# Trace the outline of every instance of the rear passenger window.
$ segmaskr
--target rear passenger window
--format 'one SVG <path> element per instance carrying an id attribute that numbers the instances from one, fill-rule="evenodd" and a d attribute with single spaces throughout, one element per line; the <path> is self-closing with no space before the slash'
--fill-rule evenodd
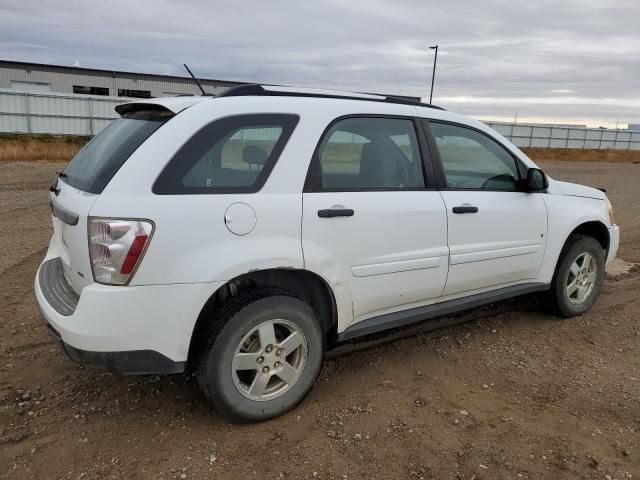
<path id="1" fill-rule="evenodd" d="M 424 188 L 424 179 L 421 159 L 413 120 L 392 118 L 365 118 L 355 117 L 338 121 L 330 128 L 321 141 L 312 169 L 313 182 L 312 189 L 328 191 L 345 190 L 403 190 Z"/>
<path id="2" fill-rule="evenodd" d="M 266 163 L 282 133 L 282 127 L 273 125 L 265 125 L 240 128 L 216 142 L 193 166 L 182 179 L 182 186 L 187 188 L 200 187 L 246 187 L 254 184 Z"/>
<path id="3" fill-rule="evenodd" d="M 298 121 L 298 117 L 294 115 L 274 114 L 261 114 L 259 115 L 243 115 L 224 118 L 209 124 L 194 135 L 175 155 L 160 175 L 153 188 L 154 194 L 249 193 L 258 191 L 263 185 Z"/>

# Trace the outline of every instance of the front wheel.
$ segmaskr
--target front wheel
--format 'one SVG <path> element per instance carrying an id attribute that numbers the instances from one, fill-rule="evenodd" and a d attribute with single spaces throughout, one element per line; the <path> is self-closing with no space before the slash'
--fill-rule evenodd
<path id="1" fill-rule="evenodd" d="M 589 236 L 573 235 L 568 241 L 561 255 L 548 296 L 548 306 L 554 311 L 565 317 L 571 317 L 582 314 L 590 309 L 599 295 L 605 277 L 605 263 L 604 250 L 597 240 Z"/>
<path id="2" fill-rule="evenodd" d="M 281 415 L 299 403 L 314 385 L 322 364 L 324 350 L 322 329 L 312 309 L 300 299 L 284 294 L 256 291 L 241 294 L 221 311 L 215 323 L 222 326 L 217 333 L 213 333 L 201 352 L 197 372 L 200 386 L 208 400 L 228 417 L 241 421 L 261 421 Z"/>

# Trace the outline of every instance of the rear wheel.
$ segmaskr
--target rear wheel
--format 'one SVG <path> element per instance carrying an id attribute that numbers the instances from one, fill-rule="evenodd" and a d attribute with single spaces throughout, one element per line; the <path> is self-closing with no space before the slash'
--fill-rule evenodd
<path id="1" fill-rule="evenodd" d="M 214 325 L 203 348 L 197 367 L 197 375 L 200 386 L 208 400 L 228 417 L 241 421 L 261 421 L 281 415 L 299 403 L 311 389 L 320 371 L 324 350 L 322 329 L 311 308 L 302 300 L 285 294 L 268 291 L 257 290 L 238 295 L 216 315 L 217 333 Z"/>
<path id="2" fill-rule="evenodd" d="M 599 242 L 592 237 L 577 235 L 573 235 L 569 239 L 562 252 L 552 283 L 550 290 L 547 295 L 547 306 L 554 312 L 566 317 L 570 317 L 582 314 L 590 309 L 600 293 L 605 273 L 605 262 L 604 251 Z"/>

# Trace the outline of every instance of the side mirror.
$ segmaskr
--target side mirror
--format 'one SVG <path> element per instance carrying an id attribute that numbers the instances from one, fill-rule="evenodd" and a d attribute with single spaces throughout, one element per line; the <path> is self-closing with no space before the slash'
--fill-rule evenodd
<path id="1" fill-rule="evenodd" d="M 548 180 L 546 176 L 542 170 L 535 168 L 530 168 L 527 172 L 527 176 L 525 186 L 526 192 L 538 192 L 545 191 L 549 185 Z"/>

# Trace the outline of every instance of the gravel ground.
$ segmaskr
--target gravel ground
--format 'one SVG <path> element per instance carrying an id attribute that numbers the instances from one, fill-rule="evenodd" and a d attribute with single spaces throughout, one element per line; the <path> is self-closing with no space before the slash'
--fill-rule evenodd
<path id="1" fill-rule="evenodd" d="M 60 165 L 0 163 L 0 312 L 0 477 L 13 479 L 50 478 L 86 479 L 285 478 L 298 479 L 417 478 L 457 479 L 576 478 L 611 479 L 640 478 L 640 269 L 607 280 L 600 299 L 589 314 L 565 321 L 543 315 L 531 301 L 520 301 L 479 321 L 404 339 L 327 361 L 316 388 L 298 408 L 284 417 L 258 425 L 232 425 L 207 408 L 192 378 L 183 375 L 162 377 L 120 377 L 88 370 L 72 363 L 54 348 L 40 319 L 32 292 L 34 273 L 45 252 L 51 230 L 45 190 Z M 555 178 L 608 188 L 623 233 L 620 257 L 640 263 L 639 165 L 560 163 L 543 166 Z"/>

